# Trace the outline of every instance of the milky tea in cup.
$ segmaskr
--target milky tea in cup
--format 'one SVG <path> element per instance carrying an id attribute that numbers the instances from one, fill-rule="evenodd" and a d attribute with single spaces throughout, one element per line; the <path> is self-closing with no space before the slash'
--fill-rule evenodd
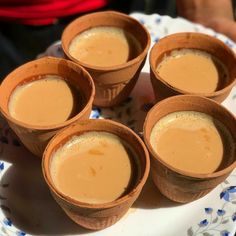
<path id="1" fill-rule="evenodd" d="M 139 195 L 148 177 L 150 165 L 148 152 L 142 140 L 131 130 L 127 127 L 114 121 L 102 119 L 90 119 L 81 121 L 69 126 L 55 136 L 49 143 L 43 155 L 42 165 L 43 175 L 52 195 L 68 216 L 78 224 L 88 229 L 99 230 L 110 226 L 114 224 L 123 217 Z"/>
<path id="2" fill-rule="evenodd" d="M 183 49 L 174 50 L 167 54 L 165 54 L 161 62 L 157 64 L 156 70 L 160 77 L 166 82 L 173 87 L 189 93 L 211 93 L 221 89 L 224 87 L 224 83 L 229 80 L 229 73 L 224 63 L 214 56 L 204 51 L 195 49 Z"/>
<path id="3" fill-rule="evenodd" d="M 85 69 L 73 62 L 64 59 L 52 57 L 44 57 L 39 59 L 29 62 L 17 68 L 8 75 L 2 82 L 0 88 L 0 109 L 1 113 L 6 119 L 9 125 L 19 138 L 22 143 L 35 155 L 41 157 L 48 142 L 59 130 L 81 119 L 87 119 L 90 115 L 94 98 L 95 90 L 93 81 L 91 77 Z"/>
<path id="4" fill-rule="evenodd" d="M 234 141 L 231 134 L 225 126 L 221 122 L 206 114 L 201 112 L 191 111 L 177 111 L 169 114 L 160 119 L 153 127 L 150 138 L 150 142 L 153 149 L 164 162 L 177 169 L 183 171 L 196 174 L 206 174 L 213 173 L 224 168 L 226 163 L 224 159 L 233 159 L 233 157 L 235 152 Z"/>
<path id="5" fill-rule="evenodd" d="M 84 15 L 76 19 L 67 26 L 63 32 L 62 37 L 62 48 L 67 58 L 83 66 L 90 74 L 94 81 L 96 90 L 94 102 L 93 104 L 100 107 L 112 107 L 126 100 L 134 87 L 139 77 L 141 70 L 144 65 L 150 44 L 150 36 L 147 30 L 139 21 L 128 15 L 119 12 L 111 11 L 104 11 Z"/>
<path id="6" fill-rule="evenodd" d="M 78 201 L 93 204 L 101 204 L 114 201 L 123 196 L 132 188 L 134 180 L 133 173 L 135 169 L 135 165 L 134 161 L 136 155 L 132 148 L 123 140 L 111 133 L 102 131 L 89 131 L 77 136 L 74 136 L 53 154 L 50 168 L 52 179 L 57 189 L 65 195 Z"/>
<path id="7" fill-rule="evenodd" d="M 159 102 L 148 112 L 144 125 L 144 139 L 151 155 L 152 162 L 151 169 L 152 178 L 156 186 L 163 195 L 176 202 L 187 203 L 198 199 L 204 196 L 214 189 L 216 186 L 224 181 L 236 166 L 236 153 L 235 142 L 236 138 L 235 134 L 236 126 L 235 117 L 224 107 L 212 100 L 201 96 L 191 95 L 180 95 L 170 97 Z"/>
<path id="8" fill-rule="evenodd" d="M 106 67 L 119 65 L 133 59 L 139 55 L 142 50 L 141 46 L 137 39 L 130 33 L 121 28 L 110 26 L 99 26 L 84 31 L 76 36 L 71 42 L 69 48 L 69 52 L 71 56 L 84 63 L 89 65 L 102 67 Z"/>
<path id="9" fill-rule="evenodd" d="M 82 110 L 82 99 L 84 99 L 80 96 L 80 92 L 63 79 L 61 76 L 55 75 L 44 75 L 40 76 L 35 76 L 34 80 L 30 82 L 17 86 L 12 93 L 9 102 L 9 112 L 11 116 L 17 120 L 27 124 L 34 125 L 43 126 L 56 125 L 64 122 L 76 115 L 80 111 Z"/>

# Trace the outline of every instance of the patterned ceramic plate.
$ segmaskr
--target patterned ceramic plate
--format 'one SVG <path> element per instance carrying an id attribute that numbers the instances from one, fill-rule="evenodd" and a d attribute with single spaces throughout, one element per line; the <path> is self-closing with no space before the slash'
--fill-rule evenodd
<path id="1" fill-rule="evenodd" d="M 0 120 L 1 129 L 0 138 L 0 236 L 11 235 L 82 235 L 113 236 L 117 235 L 140 236 L 166 236 L 181 235 L 193 236 L 197 235 L 208 236 L 212 235 L 233 236 L 236 231 L 236 170 L 232 173 L 228 179 L 206 196 L 198 200 L 188 204 L 180 204 L 174 203 L 165 198 L 157 190 L 149 179 L 141 195 L 123 219 L 113 226 L 107 229 L 97 232 L 92 232 L 81 228 L 68 219 L 52 198 L 42 178 L 40 162 L 21 146 L 16 138 L 9 129 L 4 120 Z M 153 98 L 153 94 L 149 79 L 149 66 L 147 61 L 144 67 L 137 85 L 131 95 L 124 103 L 117 107 L 110 109 L 102 109 L 94 108 L 90 118 L 107 118 L 119 121 L 127 125 L 138 133 L 141 132 L 144 118 L 147 112 L 152 105 Z M 132 15 L 147 27 L 152 37 L 152 43 L 156 42 L 165 35 L 181 31 L 193 31 L 201 32 L 212 35 L 222 40 L 228 45 L 236 50 L 236 45 L 224 36 L 216 33 L 199 25 L 193 24 L 183 19 L 179 18 L 174 19 L 167 16 L 162 16 L 155 14 L 149 16 L 137 13 Z M 223 104 L 236 115 L 236 86 Z M 57 56 L 62 56 L 60 42 L 48 48 L 46 52 L 40 56 L 48 55 Z"/>

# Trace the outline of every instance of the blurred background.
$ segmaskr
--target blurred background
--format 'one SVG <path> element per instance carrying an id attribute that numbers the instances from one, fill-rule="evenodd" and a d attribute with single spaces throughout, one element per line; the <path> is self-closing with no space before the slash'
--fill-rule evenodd
<path id="1" fill-rule="evenodd" d="M 233 22 L 232 5 L 231 0 L 155 0 L 0 0 L 0 81 L 12 70 L 18 66 L 26 62 L 34 59 L 39 54 L 45 51 L 46 48 L 55 41 L 60 40 L 61 34 L 66 25 L 74 19 L 83 14 L 90 12 L 105 10 L 114 10 L 129 14 L 133 12 L 139 12 L 147 14 L 157 13 L 163 15 L 168 15 L 172 17 L 176 17 L 176 6 L 183 6 L 182 2 L 189 3 L 194 2 L 193 7 L 198 11 L 198 4 L 201 5 L 203 14 L 205 18 L 212 19 L 211 14 L 216 15 L 221 15 L 221 19 L 228 18 Z M 236 25 L 228 25 L 222 21 L 223 25 L 227 25 L 229 34 L 234 34 L 231 38 L 236 37 Z M 182 15 L 191 20 L 197 22 L 193 19 L 190 10 L 187 17 L 184 13 L 189 8 L 188 4 L 183 8 Z M 50 20 L 51 15 L 56 15 L 60 7 L 58 15 L 62 16 Z M 40 20 L 30 19 L 27 14 L 31 14 L 33 18 L 37 15 Z M 220 31 L 218 22 L 213 22 L 217 31 Z M 81 10 L 77 9 L 79 4 L 87 5 Z M 49 19 L 40 17 L 41 12 L 45 14 Z M 64 3 L 65 11 L 61 10 Z M 211 6 L 215 8 L 212 12 Z"/>

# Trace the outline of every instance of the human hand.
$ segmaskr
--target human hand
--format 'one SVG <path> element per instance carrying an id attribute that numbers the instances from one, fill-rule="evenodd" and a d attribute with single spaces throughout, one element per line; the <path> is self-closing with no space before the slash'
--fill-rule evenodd
<path id="1" fill-rule="evenodd" d="M 219 32 L 227 36 L 236 42 L 236 22 L 234 21 L 232 5 L 231 0 L 176 0 L 178 14 L 193 22 L 198 23 L 211 28 L 218 32 Z"/>

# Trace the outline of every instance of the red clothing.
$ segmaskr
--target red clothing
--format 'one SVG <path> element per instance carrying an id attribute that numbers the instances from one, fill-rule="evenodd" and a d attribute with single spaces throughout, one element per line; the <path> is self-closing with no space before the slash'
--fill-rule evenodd
<path id="1" fill-rule="evenodd" d="M 108 0 L 0 0 L 0 20 L 10 21 L 14 21 L 18 23 L 33 25 L 43 25 L 52 24 L 58 18 L 65 16 L 73 15 L 73 14 L 85 12 L 97 9 L 105 6 L 108 2 Z"/>

